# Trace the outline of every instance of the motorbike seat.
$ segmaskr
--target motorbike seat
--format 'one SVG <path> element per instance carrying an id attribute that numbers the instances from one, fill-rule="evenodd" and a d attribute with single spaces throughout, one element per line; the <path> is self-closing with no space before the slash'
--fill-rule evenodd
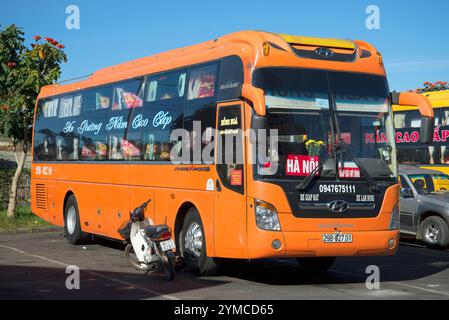
<path id="1" fill-rule="evenodd" d="M 150 238 L 154 238 L 158 236 L 158 235 L 162 233 L 170 230 L 168 226 L 164 224 L 160 224 L 162 225 L 150 225 L 145 227 L 145 232 L 146 236 Z"/>

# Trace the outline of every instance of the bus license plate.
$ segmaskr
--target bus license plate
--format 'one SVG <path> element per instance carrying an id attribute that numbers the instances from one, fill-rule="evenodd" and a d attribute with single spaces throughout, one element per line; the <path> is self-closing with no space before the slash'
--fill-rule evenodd
<path id="1" fill-rule="evenodd" d="M 323 234 L 322 239 L 323 242 L 326 243 L 352 243 L 353 239 L 352 234 L 336 233 L 332 233 L 334 234 Z"/>
<path id="2" fill-rule="evenodd" d="M 175 247 L 174 241 L 171 239 L 169 240 L 168 240 L 160 242 L 160 245 L 163 252 L 168 251 L 174 249 Z"/>

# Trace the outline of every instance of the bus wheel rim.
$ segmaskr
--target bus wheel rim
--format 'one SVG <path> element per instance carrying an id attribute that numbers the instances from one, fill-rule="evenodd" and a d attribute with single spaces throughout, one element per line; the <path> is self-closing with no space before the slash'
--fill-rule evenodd
<path id="1" fill-rule="evenodd" d="M 437 243 L 439 239 L 439 235 L 440 229 L 437 225 L 433 224 L 432 224 L 427 227 L 425 235 L 427 240 L 432 243 Z"/>
<path id="2" fill-rule="evenodd" d="M 73 234 L 75 230 L 76 224 L 76 211 L 74 207 L 72 206 L 68 209 L 66 221 L 67 219 L 67 231 L 70 233 L 68 234 Z"/>
<path id="3" fill-rule="evenodd" d="M 197 259 L 200 257 L 202 249 L 202 233 L 201 228 L 198 223 L 194 222 L 190 224 L 186 233 L 185 239 L 185 246 L 188 252 L 193 258 Z"/>

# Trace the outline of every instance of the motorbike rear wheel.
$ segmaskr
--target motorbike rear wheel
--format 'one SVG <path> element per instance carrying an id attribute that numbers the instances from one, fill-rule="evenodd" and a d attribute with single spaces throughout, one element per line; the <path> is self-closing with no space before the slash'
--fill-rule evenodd
<path id="1" fill-rule="evenodd" d="M 174 261 L 175 257 L 173 252 L 171 251 L 170 251 L 165 252 L 165 253 L 167 260 L 166 262 L 162 262 L 162 270 L 164 274 L 164 279 L 169 281 L 173 280 L 174 276 L 174 272 L 175 270 L 174 265 Z"/>
<path id="2" fill-rule="evenodd" d="M 126 245 L 124 254 L 127 260 L 136 270 L 141 271 L 147 271 L 148 269 L 148 267 L 139 262 L 134 252 L 134 250 L 131 243 L 130 245 L 130 243 Z"/>

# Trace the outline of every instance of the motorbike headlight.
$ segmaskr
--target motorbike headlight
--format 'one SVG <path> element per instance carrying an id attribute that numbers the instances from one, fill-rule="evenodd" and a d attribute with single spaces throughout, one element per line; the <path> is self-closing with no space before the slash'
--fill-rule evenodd
<path id="1" fill-rule="evenodd" d="M 389 227 L 389 230 L 398 230 L 400 227 L 400 216 L 399 207 L 399 203 L 397 203 L 394 207 L 391 215 Z"/>
<path id="2" fill-rule="evenodd" d="M 259 228 L 265 230 L 276 231 L 280 231 L 281 229 L 277 213 L 277 211 L 274 206 L 266 202 L 259 200 L 255 200 L 255 209 L 256 223 Z"/>

